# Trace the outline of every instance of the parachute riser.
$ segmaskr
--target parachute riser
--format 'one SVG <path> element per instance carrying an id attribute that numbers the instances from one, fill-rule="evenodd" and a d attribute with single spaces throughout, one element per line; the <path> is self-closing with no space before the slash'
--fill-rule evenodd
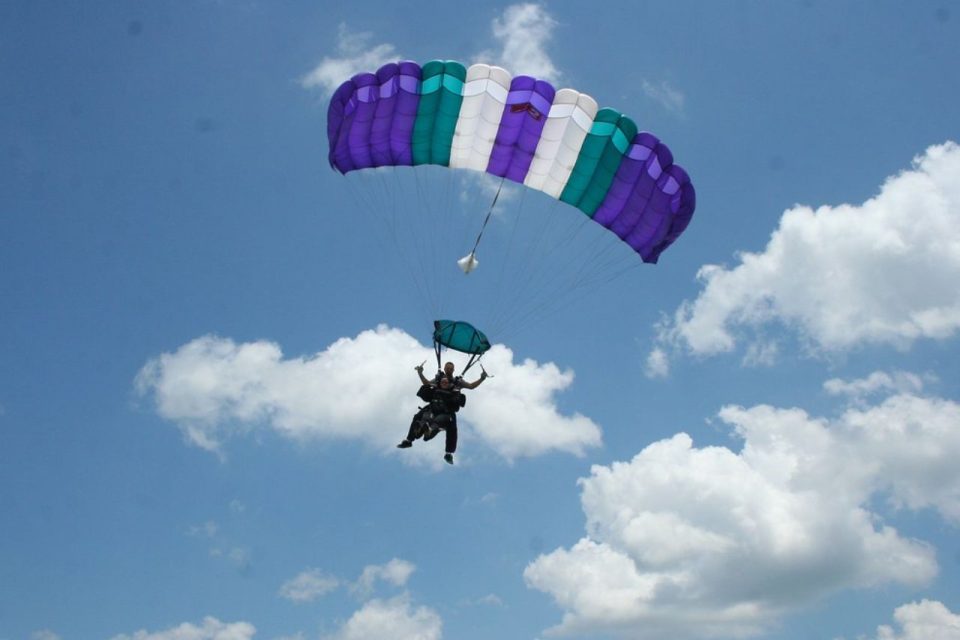
<path id="1" fill-rule="evenodd" d="M 479 363 L 482 356 L 482 354 L 471 354 L 471 355 L 467 363 L 461 371 L 461 376 L 465 375 L 472 366 Z M 442 370 L 442 357 L 441 359 L 442 346 L 438 341 L 434 341 L 434 347 L 438 371 Z"/>

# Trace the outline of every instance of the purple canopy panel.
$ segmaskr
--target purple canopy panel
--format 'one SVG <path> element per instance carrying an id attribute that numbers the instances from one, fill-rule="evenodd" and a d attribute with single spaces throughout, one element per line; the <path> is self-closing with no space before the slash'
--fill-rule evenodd
<path id="1" fill-rule="evenodd" d="M 374 117 L 371 125 L 369 143 L 373 166 L 393 165 L 390 144 L 390 134 L 396 107 L 396 99 L 399 88 L 399 77 L 400 69 L 398 64 L 390 63 L 381 67 L 376 74 L 378 89 Z"/>
<path id="2" fill-rule="evenodd" d="M 545 81 L 538 80 L 535 84 L 526 112 L 526 116 L 522 120 L 521 127 L 512 158 L 506 172 L 506 178 L 518 183 L 523 183 L 533 159 L 551 106 L 556 92 L 553 86 Z"/>
<path id="3" fill-rule="evenodd" d="M 664 162 L 672 161 L 672 156 L 664 144 L 658 143 L 644 162 L 643 169 L 634 187 L 623 213 L 611 225 L 611 230 L 626 241 L 627 236 L 635 233 L 638 227 L 647 228 L 654 223 L 653 218 L 658 214 L 651 204 L 657 189 L 657 181 L 663 173 Z"/>
<path id="4" fill-rule="evenodd" d="M 420 81 L 422 77 L 422 72 L 419 64 L 409 61 L 403 61 L 398 64 L 400 74 L 397 80 L 396 108 L 390 133 L 390 142 L 393 165 L 413 165 L 411 139 L 420 99 Z"/>
<path id="5" fill-rule="evenodd" d="M 673 243 L 685 229 L 691 220 L 695 206 L 695 191 L 687 173 L 680 167 L 675 165 L 669 168 L 669 178 L 668 182 L 677 185 L 677 191 L 670 198 L 670 209 L 673 213 L 669 217 L 668 223 L 664 225 L 663 233 L 657 234 L 655 241 L 641 247 L 640 252 L 645 261 L 655 263 L 661 253 Z M 673 188 L 667 185 L 666 190 Z"/>
<path id="6" fill-rule="evenodd" d="M 554 89 L 549 83 L 526 76 L 518 76 L 513 79 L 486 171 L 522 184 L 525 177 L 534 153 L 555 93 Z"/>
<path id="7" fill-rule="evenodd" d="M 642 202 L 642 208 L 638 217 L 620 219 L 613 230 L 626 242 L 638 252 L 645 261 L 649 262 L 647 249 L 657 241 L 673 213 L 670 208 L 670 197 L 663 194 L 664 185 L 668 179 L 672 160 L 672 155 L 663 143 L 657 145 L 647 163 L 646 170 L 638 183 L 635 193 L 638 202 Z"/>
<path id="8" fill-rule="evenodd" d="M 630 200 L 637 183 L 641 178 L 644 171 L 646 162 L 651 155 L 659 141 L 656 137 L 646 131 L 636 134 L 626 154 L 623 158 L 609 190 L 603 201 L 594 214 L 593 219 L 604 227 L 611 228 L 621 216 L 630 216 L 631 205 Z M 635 198 L 631 208 L 637 207 Z"/>
<path id="9" fill-rule="evenodd" d="M 376 109 L 378 86 L 376 76 L 372 74 L 366 73 L 354 76 L 353 80 L 356 86 L 356 90 L 350 101 L 356 104 L 352 121 L 347 132 L 347 148 L 353 170 L 374 167 L 370 145 L 370 134 Z"/>
<path id="10" fill-rule="evenodd" d="M 656 191 L 657 180 L 663 173 L 662 167 L 665 161 L 672 161 L 672 156 L 666 146 L 658 142 L 652 148 L 646 147 L 644 152 L 639 147 L 634 150 L 637 156 L 647 154 L 642 164 L 642 169 L 634 185 L 621 214 L 611 222 L 609 228 L 622 239 L 627 241 L 627 237 L 636 232 L 638 228 L 644 229 L 656 224 L 655 220 L 658 214 L 657 210 L 653 208 L 651 202 Z M 638 246 L 634 243 L 630 245 L 636 250 Z"/>
<path id="11" fill-rule="evenodd" d="M 637 249 L 645 261 L 655 262 L 659 254 L 670 244 L 665 240 L 673 228 L 682 199 L 683 180 L 690 181 L 683 168 L 670 165 L 658 179 L 649 207 L 652 215 L 628 235 L 625 240 Z"/>
<path id="12" fill-rule="evenodd" d="M 328 139 L 330 143 L 328 158 L 331 166 L 343 173 L 352 169 L 349 153 L 346 132 L 352 122 L 355 103 L 351 104 L 350 99 L 356 88 L 352 79 L 343 83 L 334 94 L 330 102 L 328 110 Z"/>
<path id="13" fill-rule="evenodd" d="M 696 193 L 692 182 L 687 182 L 682 188 L 678 198 L 679 206 L 677 213 L 674 217 L 670 230 L 657 249 L 657 255 L 671 245 L 685 230 L 691 221 L 696 205 Z"/>

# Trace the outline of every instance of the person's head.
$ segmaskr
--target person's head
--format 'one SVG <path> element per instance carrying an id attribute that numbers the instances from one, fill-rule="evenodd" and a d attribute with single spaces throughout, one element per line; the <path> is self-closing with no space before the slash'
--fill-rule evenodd
<path id="1" fill-rule="evenodd" d="M 452 377 L 454 373 L 455 367 L 454 362 L 446 362 L 444 366 L 444 372 L 447 377 Z"/>
<path id="2" fill-rule="evenodd" d="M 446 390 L 451 387 L 451 379 L 446 376 L 442 376 L 438 383 L 440 388 Z"/>

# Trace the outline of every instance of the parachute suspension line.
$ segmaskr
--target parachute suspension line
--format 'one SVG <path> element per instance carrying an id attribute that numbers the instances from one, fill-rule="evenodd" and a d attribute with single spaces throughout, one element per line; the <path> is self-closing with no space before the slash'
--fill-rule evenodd
<path id="1" fill-rule="evenodd" d="M 408 244 L 409 224 L 403 224 L 404 212 L 400 206 L 408 200 L 398 196 L 397 192 L 392 190 L 388 184 L 382 170 L 375 170 L 374 174 L 379 174 L 379 184 L 385 211 L 389 212 L 389 230 L 394 244 L 398 249 L 397 253 L 403 256 L 404 266 L 407 272 L 409 280 L 413 283 L 421 299 L 429 301 L 431 295 L 429 284 L 422 276 L 422 268 L 418 270 L 413 258 L 400 249 Z M 394 175 L 394 182 L 398 184 L 397 169 L 389 171 Z"/>
<path id="2" fill-rule="evenodd" d="M 519 331 L 534 323 L 542 316 L 555 313 L 573 306 L 592 293 L 596 288 L 610 283 L 618 279 L 628 272 L 640 268 L 641 263 L 637 262 L 632 254 L 628 256 L 618 244 L 610 245 L 603 242 L 607 238 L 595 237 L 592 244 L 601 246 L 602 250 L 598 251 L 594 248 L 585 252 L 586 255 L 596 257 L 580 264 L 575 279 L 566 289 L 561 282 L 555 282 L 553 288 L 556 292 L 538 298 L 538 304 L 527 309 L 511 324 L 511 329 L 501 338 L 507 340 L 513 332 Z M 623 254 L 619 260 L 615 255 L 616 251 Z M 586 228 L 581 224 L 580 229 Z"/>
<path id="3" fill-rule="evenodd" d="M 434 310 L 433 297 L 427 272 L 424 266 L 422 253 L 416 243 L 423 242 L 422 236 L 414 230 L 422 228 L 414 216 L 421 215 L 416 202 L 421 201 L 419 197 L 419 183 L 416 179 L 416 167 L 409 167 L 415 178 L 412 188 L 409 181 L 401 180 L 399 171 L 408 169 L 404 167 L 393 172 L 396 187 L 393 195 L 394 213 L 398 212 L 400 208 L 397 203 L 402 202 L 407 203 L 407 208 L 412 210 L 407 212 L 406 216 L 402 213 L 394 218 L 395 226 L 406 230 L 409 241 L 404 243 L 404 248 L 409 244 L 413 244 L 415 249 L 413 253 L 415 257 L 409 256 L 410 250 L 398 250 L 399 254 L 404 255 L 409 265 L 409 275 L 420 295 L 421 303 L 417 307 L 422 319 L 427 322 L 431 320 Z M 411 189 L 415 190 L 413 194 L 408 193 Z"/>
<path id="4" fill-rule="evenodd" d="M 523 252 L 524 263 L 512 271 L 514 277 L 504 289 L 512 292 L 515 303 L 498 308 L 498 321 L 490 323 L 491 330 L 502 340 L 536 322 L 544 316 L 567 308 L 586 297 L 597 287 L 611 282 L 637 266 L 636 256 L 619 243 L 610 243 L 607 230 L 594 226 L 588 216 L 568 217 L 558 210 L 564 205 L 555 200 L 551 209 L 542 219 L 539 231 L 535 232 L 533 246 Z M 559 263 L 548 254 L 563 254 L 565 247 L 583 246 L 572 254 L 580 257 Z M 520 233 L 516 224 L 513 233 Z"/>
<path id="5" fill-rule="evenodd" d="M 524 206 L 526 198 L 526 188 L 521 191 L 520 203 L 516 208 L 516 212 L 507 245 L 504 257 L 501 261 L 500 270 L 497 280 L 496 292 L 496 296 L 493 308 L 496 314 L 491 320 L 491 331 L 496 334 L 499 334 L 502 328 L 500 322 L 505 314 L 504 310 L 504 292 L 510 288 L 505 286 L 508 262 L 510 261 L 521 218 L 524 211 Z"/>
<path id="6" fill-rule="evenodd" d="M 526 216 L 534 242 L 516 257 L 517 264 L 509 287 L 505 287 L 510 293 L 510 298 L 499 308 L 499 317 L 496 326 L 501 332 L 514 325 L 517 318 L 525 316 L 528 309 L 540 306 L 540 301 L 554 296 L 553 292 L 547 292 L 545 285 L 552 281 L 558 294 L 562 291 L 563 282 L 550 274 L 557 275 L 550 269 L 551 261 L 545 259 L 546 255 L 554 252 L 561 253 L 565 243 L 556 243 L 548 240 L 551 231 L 556 232 L 558 221 L 565 220 L 558 212 L 564 205 L 554 200 L 548 211 L 538 218 Z"/>
<path id="7" fill-rule="evenodd" d="M 437 279 L 438 275 L 434 267 L 436 261 L 431 259 L 431 255 L 435 255 L 438 238 L 436 223 L 437 216 L 434 212 L 434 202 L 429 196 L 429 190 L 423 185 L 423 180 L 429 180 L 429 176 L 422 173 L 430 171 L 426 166 L 422 172 L 420 166 L 413 166 L 417 196 L 413 206 L 417 217 L 416 224 L 410 225 L 412 240 L 419 267 L 418 275 L 424 281 L 429 293 L 427 302 L 430 315 L 429 322 L 439 314 L 442 306 L 439 299 Z"/>
<path id="8" fill-rule="evenodd" d="M 347 186 L 346 190 L 354 204 L 353 211 L 359 211 L 362 217 L 366 218 L 366 228 L 370 230 L 382 256 L 389 256 L 394 265 L 381 265 L 386 269 L 394 270 L 398 267 L 412 273 L 410 257 L 397 250 L 400 246 L 396 236 L 395 223 L 394 200 L 386 189 L 382 187 L 382 176 L 374 177 L 378 170 L 370 172 L 357 171 L 344 175 L 343 179 Z M 411 278 L 416 293 L 423 300 L 425 295 L 420 282 Z"/>
<path id="9" fill-rule="evenodd" d="M 439 317 L 446 315 L 445 311 L 451 300 L 451 290 L 454 286 L 455 276 L 447 267 L 450 254 L 455 247 L 455 231 L 464 226 L 454 213 L 454 194 L 460 178 L 458 171 L 443 170 L 443 177 L 444 189 L 442 199 L 439 203 L 441 208 L 436 220 L 436 228 L 441 232 L 433 247 L 433 260 L 441 286 L 440 297 L 440 306 L 434 316 Z"/>
<path id="10" fill-rule="evenodd" d="M 472 249 L 466 257 L 461 259 L 462 267 L 466 274 L 476 266 L 475 255 L 477 248 L 493 212 L 496 204 L 501 192 L 505 179 L 504 175 L 499 184 L 496 193 L 492 201 L 490 206 Z"/>

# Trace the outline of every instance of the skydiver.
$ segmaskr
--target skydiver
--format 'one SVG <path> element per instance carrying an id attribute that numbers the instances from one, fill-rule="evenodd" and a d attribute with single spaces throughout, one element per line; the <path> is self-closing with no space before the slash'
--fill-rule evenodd
<path id="1" fill-rule="evenodd" d="M 456 413 L 465 401 L 461 389 L 473 389 L 489 376 L 484 372 L 474 382 L 465 382 L 461 377 L 453 377 L 454 363 L 448 362 L 432 381 L 423 376 L 423 365 L 415 367 L 422 384 L 416 395 L 429 402 L 414 415 L 406 438 L 399 444 L 397 448 L 410 448 L 414 440 L 422 436 L 426 442 L 437 435 L 442 428 L 446 433 L 446 439 L 444 460 L 449 464 L 453 464 L 453 454 L 456 450 L 458 434 L 457 430 Z M 434 417 L 429 424 L 424 424 L 424 417 L 429 409 Z"/>

